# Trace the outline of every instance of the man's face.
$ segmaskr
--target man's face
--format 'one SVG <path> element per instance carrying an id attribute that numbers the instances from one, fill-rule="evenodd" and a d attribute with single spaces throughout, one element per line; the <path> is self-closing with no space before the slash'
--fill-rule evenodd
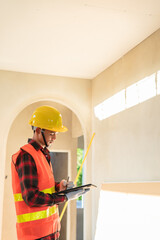
<path id="1" fill-rule="evenodd" d="M 45 138 L 48 146 L 50 146 L 56 139 L 57 132 L 46 130 L 45 129 L 44 134 Z"/>
<path id="2" fill-rule="evenodd" d="M 56 138 L 57 132 L 48 130 L 44 130 L 43 133 L 48 147 L 49 146 L 56 140 Z M 45 143 L 42 135 L 41 128 L 36 128 L 36 131 L 34 135 L 33 139 L 38 142 L 41 146 L 45 146 Z"/>

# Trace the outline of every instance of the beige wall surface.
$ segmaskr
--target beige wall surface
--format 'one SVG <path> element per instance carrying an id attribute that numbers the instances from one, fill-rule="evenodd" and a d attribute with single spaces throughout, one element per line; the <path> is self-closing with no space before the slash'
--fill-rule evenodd
<path id="1" fill-rule="evenodd" d="M 77 117 L 80 122 L 76 126 L 81 126 L 85 141 L 85 147 L 87 146 L 91 135 L 91 80 L 55 77 L 42 75 L 19 73 L 16 72 L 0 71 L 0 98 L 1 112 L 2 110 L 0 121 L 1 126 L 0 145 L 1 150 L 0 173 L 0 186 L 1 190 L 0 201 L 1 214 L 0 219 L 0 226 L 2 226 L 2 213 L 4 213 L 3 226 L 7 227 L 3 233 L 6 237 L 2 240 L 10 240 L 15 232 L 13 221 L 7 222 L 10 219 L 8 215 L 15 217 L 13 198 L 11 194 L 11 177 L 10 168 L 11 154 L 17 150 L 19 146 L 26 143 L 28 137 L 32 137 L 32 133 L 28 125 L 28 121 L 33 110 L 37 106 L 44 104 L 61 106 L 62 115 L 64 120 L 64 124 L 69 128 L 68 132 L 62 136 L 61 134 L 57 136 L 57 142 L 54 143 L 53 149 L 66 151 L 70 152 L 71 160 L 75 159 L 76 152 L 72 149 L 75 149 L 76 143 L 72 136 L 72 111 Z M 91 217 L 90 214 L 91 208 L 86 210 L 87 218 L 86 216 L 86 221 L 90 221 Z M 85 169 L 90 169 L 91 159 L 90 155 Z M 92 175 L 88 174 L 86 176 L 86 182 L 90 181 Z M 91 226 L 85 234 L 89 236 L 91 235 Z M 74 217 L 70 221 L 71 226 L 73 225 Z M 71 167 L 75 168 L 74 164 L 74 160 Z M 91 201 L 91 198 L 87 198 L 86 201 Z M 76 173 L 72 172 L 74 178 Z M 74 235 L 75 235 L 75 232 L 70 232 Z M 4 211 L 2 210 L 4 205 Z"/>
<path id="2" fill-rule="evenodd" d="M 160 96 L 157 96 L 120 113 L 101 121 L 98 120 L 93 114 L 91 119 L 91 114 L 95 106 L 116 93 L 147 76 L 160 70 L 160 29 L 152 35 L 123 57 L 109 68 L 92 80 L 77 79 L 30 74 L 0 71 L 0 93 L 1 115 L 0 122 L 2 127 L 0 138 L 0 150 L 1 154 L 0 169 L 0 185 L 1 193 L 0 200 L 1 214 L 3 203 L 3 192 L 5 175 L 10 174 L 4 170 L 9 161 L 6 146 L 10 149 L 8 137 L 13 123 L 17 116 L 25 109 L 26 117 L 30 112 L 28 106 L 42 101 L 57 102 L 69 108 L 78 118 L 82 127 L 86 148 L 92 135 L 91 130 L 96 133 L 92 146 L 87 158 L 85 174 L 85 183 L 91 182 L 97 185 L 98 189 L 88 194 L 85 203 L 85 221 L 84 225 L 85 231 L 85 236 L 84 240 L 94 239 L 98 206 L 99 195 L 101 184 L 105 182 L 160 181 L 160 163 L 159 159 L 160 153 Z M 75 128 L 74 134 L 80 134 Z M 67 148 L 70 146 L 65 143 Z M 2 213 L 0 220 L 2 222 Z M 7 177 L 5 181 L 9 181 Z"/>
<path id="3" fill-rule="evenodd" d="M 156 181 L 160 181 L 160 100 L 160 96 L 157 96 L 133 107 L 101 121 L 96 118 L 93 113 L 93 130 L 97 134 L 93 144 L 92 171 L 92 182 L 96 183 L 100 191 L 101 183 L 106 182 Z M 96 105 L 134 83 L 160 70 L 160 29 L 147 39 L 98 76 L 92 81 L 92 111 Z M 93 224 L 93 230 L 96 226 L 96 222 L 99 194 L 99 190 L 93 192 L 92 196 L 93 198 L 92 206 L 94 223 Z"/>

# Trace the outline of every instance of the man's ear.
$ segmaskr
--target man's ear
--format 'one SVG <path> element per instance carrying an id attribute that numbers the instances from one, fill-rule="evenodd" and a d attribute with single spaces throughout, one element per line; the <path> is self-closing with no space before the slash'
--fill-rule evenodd
<path id="1" fill-rule="evenodd" d="M 40 134 L 41 132 L 41 128 L 37 127 L 36 130 L 35 130 L 37 134 Z"/>

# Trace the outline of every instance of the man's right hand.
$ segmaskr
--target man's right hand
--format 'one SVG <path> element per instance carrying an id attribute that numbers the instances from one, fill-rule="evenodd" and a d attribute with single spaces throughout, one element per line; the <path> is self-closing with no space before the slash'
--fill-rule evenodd
<path id="1" fill-rule="evenodd" d="M 85 189 L 82 189 L 67 193 L 66 196 L 68 201 L 71 200 L 77 199 L 77 198 L 86 193 L 91 189 L 89 188 Z"/>

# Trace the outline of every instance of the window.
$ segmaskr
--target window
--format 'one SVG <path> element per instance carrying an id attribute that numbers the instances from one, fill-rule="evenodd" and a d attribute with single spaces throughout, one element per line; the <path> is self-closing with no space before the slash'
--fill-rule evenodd
<path id="1" fill-rule="evenodd" d="M 143 240 L 141 239 L 149 240 L 153 239 L 156 240 L 160 240 L 159 222 L 160 224 L 160 207 L 159 209 L 160 196 L 143 194 L 139 194 L 129 193 L 120 192 L 105 191 L 101 190 L 100 195 L 98 213 L 96 228 L 95 240 L 103 239 L 118 240 L 116 239 L 125 240 Z"/>
<path id="2" fill-rule="evenodd" d="M 106 100 L 102 103 L 95 107 L 95 115 L 101 120 L 102 120 L 119 112 L 124 110 L 125 108 L 125 90 L 123 90 L 119 92 Z"/>
<path id="3" fill-rule="evenodd" d="M 136 105 L 137 104 L 141 103 L 155 96 L 156 96 L 156 74 L 153 74 L 143 79 L 132 85 L 112 96 L 104 101 L 98 105 L 94 107 L 94 112 L 96 117 L 100 120 L 106 119 L 107 118 L 126 109 Z M 160 94 L 160 71 L 158 71 L 157 74 L 157 94 Z"/>
<path id="4" fill-rule="evenodd" d="M 156 94 L 156 89 L 155 78 L 155 74 L 152 75 L 138 82 L 137 84 L 139 100 L 139 103 L 146 101 L 146 100 L 151 98 L 155 96 Z"/>
<path id="5" fill-rule="evenodd" d="M 126 108 L 129 108 L 137 104 L 138 104 L 139 100 L 138 102 L 138 97 L 137 84 L 134 84 L 130 86 L 126 89 Z"/>
<path id="6" fill-rule="evenodd" d="M 160 94 L 160 71 L 158 71 L 157 74 L 157 94 Z"/>

